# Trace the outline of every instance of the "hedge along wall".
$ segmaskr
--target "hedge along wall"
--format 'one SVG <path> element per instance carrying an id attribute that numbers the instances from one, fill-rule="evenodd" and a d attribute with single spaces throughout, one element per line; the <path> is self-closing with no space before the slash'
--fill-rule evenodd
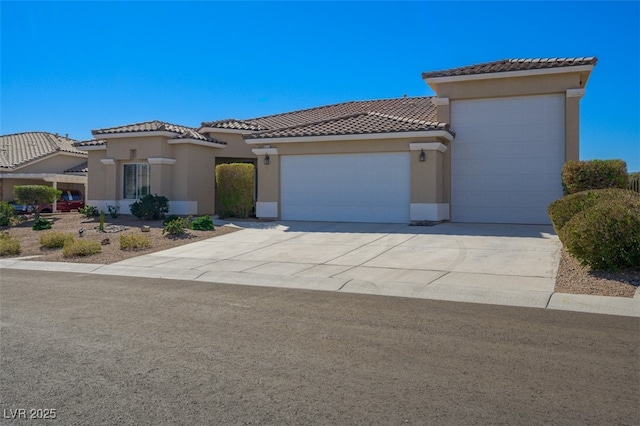
<path id="1" fill-rule="evenodd" d="M 218 209 L 218 213 L 224 217 L 232 217 L 247 218 L 251 214 L 254 204 L 255 169 L 253 164 L 239 163 L 232 163 L 230 164 L 221 164 L 215 167 L 216 188 L 221 206 Z"/>
<path id="2" fill-rule="evenodd" d="M 562 171 L 562 183 L 565 194 L 571 194 L 587 190 L 596 189 L 616 188 L 627 189 L 628 185 L 627 164 L 622 160 L 592 160 L 590 161 L 569 161 L 564 164 Z"/>

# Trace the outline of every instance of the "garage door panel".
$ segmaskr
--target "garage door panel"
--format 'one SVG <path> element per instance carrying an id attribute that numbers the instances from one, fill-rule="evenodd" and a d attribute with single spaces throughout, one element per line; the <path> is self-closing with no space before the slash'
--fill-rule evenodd
<path id="1" fill-rule="evenodd" d="M 456 137 L 452 144 L 451 174 L 452 220 L 462 222 L 549 223 L 546 208 L 550 202 L 562 195 L 561 170 L 564 159 L 564 97 L 560 95 L 550 95 L 465 101 L 451 101 L 452 126 L 456 131 Z"/>
<path id="2" fill-rule="evenodd" d="M 408 153 L 388 153 L 383 154 L 310 155 L 298 156 L 282 156 L 281 161 L 281 217 L 286 220 L 370 222 L 409 223 L 410 187 L 410 166 Z"/>

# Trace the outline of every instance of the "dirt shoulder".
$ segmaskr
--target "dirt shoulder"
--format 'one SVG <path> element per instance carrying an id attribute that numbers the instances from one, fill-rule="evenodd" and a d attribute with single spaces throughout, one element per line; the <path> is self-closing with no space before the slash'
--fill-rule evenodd
<path id="1" fill-rule="evenodd" d="M 78 237 L 80 228 L 84 229 L 82 238 L 95 240 L 104 243 L 101 253 L 86 257 L 63 258 L 61 249 L 47 249 L 40 246 L 39 239 L 44 231 L 35 232 L 31 228 L 33 220 L 30 216 L 20 225 L 3 229 L 20 241 L 22 251 L 19 257 L 37 256 L 32 260 L 45 261 L 93 263 L 98 264 L 109 264 L 130 258 L 163 250 L 236 231 L 236 228 L 224 227 L 216 227 L 215 231 L 189 231 L 184 237 L 172 238 L 162 234 L 163 225 L 162 221 L 149 221 L 138 219 L 130 215 L 122 215 L 117 218 L 106 217 L 105 226 L 108 230 L 111 226 L 127 228 L 118 232 L 102 232 L 98 230 L 99 222 L 98 218 L 88 219 L 77 213 L 61 213 L 42 216 L 54 222 L 51 231 L 70 233 Z M 565 293 L 624 297 L 633 297 L 640 284 L 640 270 L 627 270 L 616 272 L 593 271 L 583 266 L 563 250 L 558 270 L 555 291 Z M 142 226 L 149 226 L 148 235 L 151 241 L 151 248 L 138 251 L 122 251 L 119 246 L 119 236 L 141 232 Z"/>

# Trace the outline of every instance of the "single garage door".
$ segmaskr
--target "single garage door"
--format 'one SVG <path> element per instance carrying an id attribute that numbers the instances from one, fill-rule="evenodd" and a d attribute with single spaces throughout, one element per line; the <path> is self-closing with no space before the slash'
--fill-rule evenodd
<path id="1" fill-rule="evenodd" d="M 286 220 L 397 223 L 409 223 L 410 187 L 410 162 L 409 153 L 379 153 L 375 154 L 317 155 L 281 156 L 281 218 Z"/>
<path id="2" fill-rule="evenodd" d="M 451 101 L 452 126 L 456 133 L 451 149 L 451 217 L 454 222 L 545 224 L 551 223 L 545 211 L 550 202 L 562 196 L 561 171 L 564 160 L 564 95 L 559 95 L 536 96 L 457 101 Z"/>

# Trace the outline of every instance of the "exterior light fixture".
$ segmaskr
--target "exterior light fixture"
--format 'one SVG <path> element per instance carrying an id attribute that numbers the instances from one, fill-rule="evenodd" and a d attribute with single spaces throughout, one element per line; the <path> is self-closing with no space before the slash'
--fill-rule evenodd
<path id="1" fill-rule="evenodd" d="M 419 160 L 420 162 L 424 162 L 426 158 L 426 153 L 425 155 L 424 149 L 421 149 L 421 151 L 419 155 Z"/>
<path id="2" fill-rule="evenodd" d="M 270 161 L 270 158 L 268 154 L 266 154 L 264 158 L 264 165 L 269 165 Z"/>

